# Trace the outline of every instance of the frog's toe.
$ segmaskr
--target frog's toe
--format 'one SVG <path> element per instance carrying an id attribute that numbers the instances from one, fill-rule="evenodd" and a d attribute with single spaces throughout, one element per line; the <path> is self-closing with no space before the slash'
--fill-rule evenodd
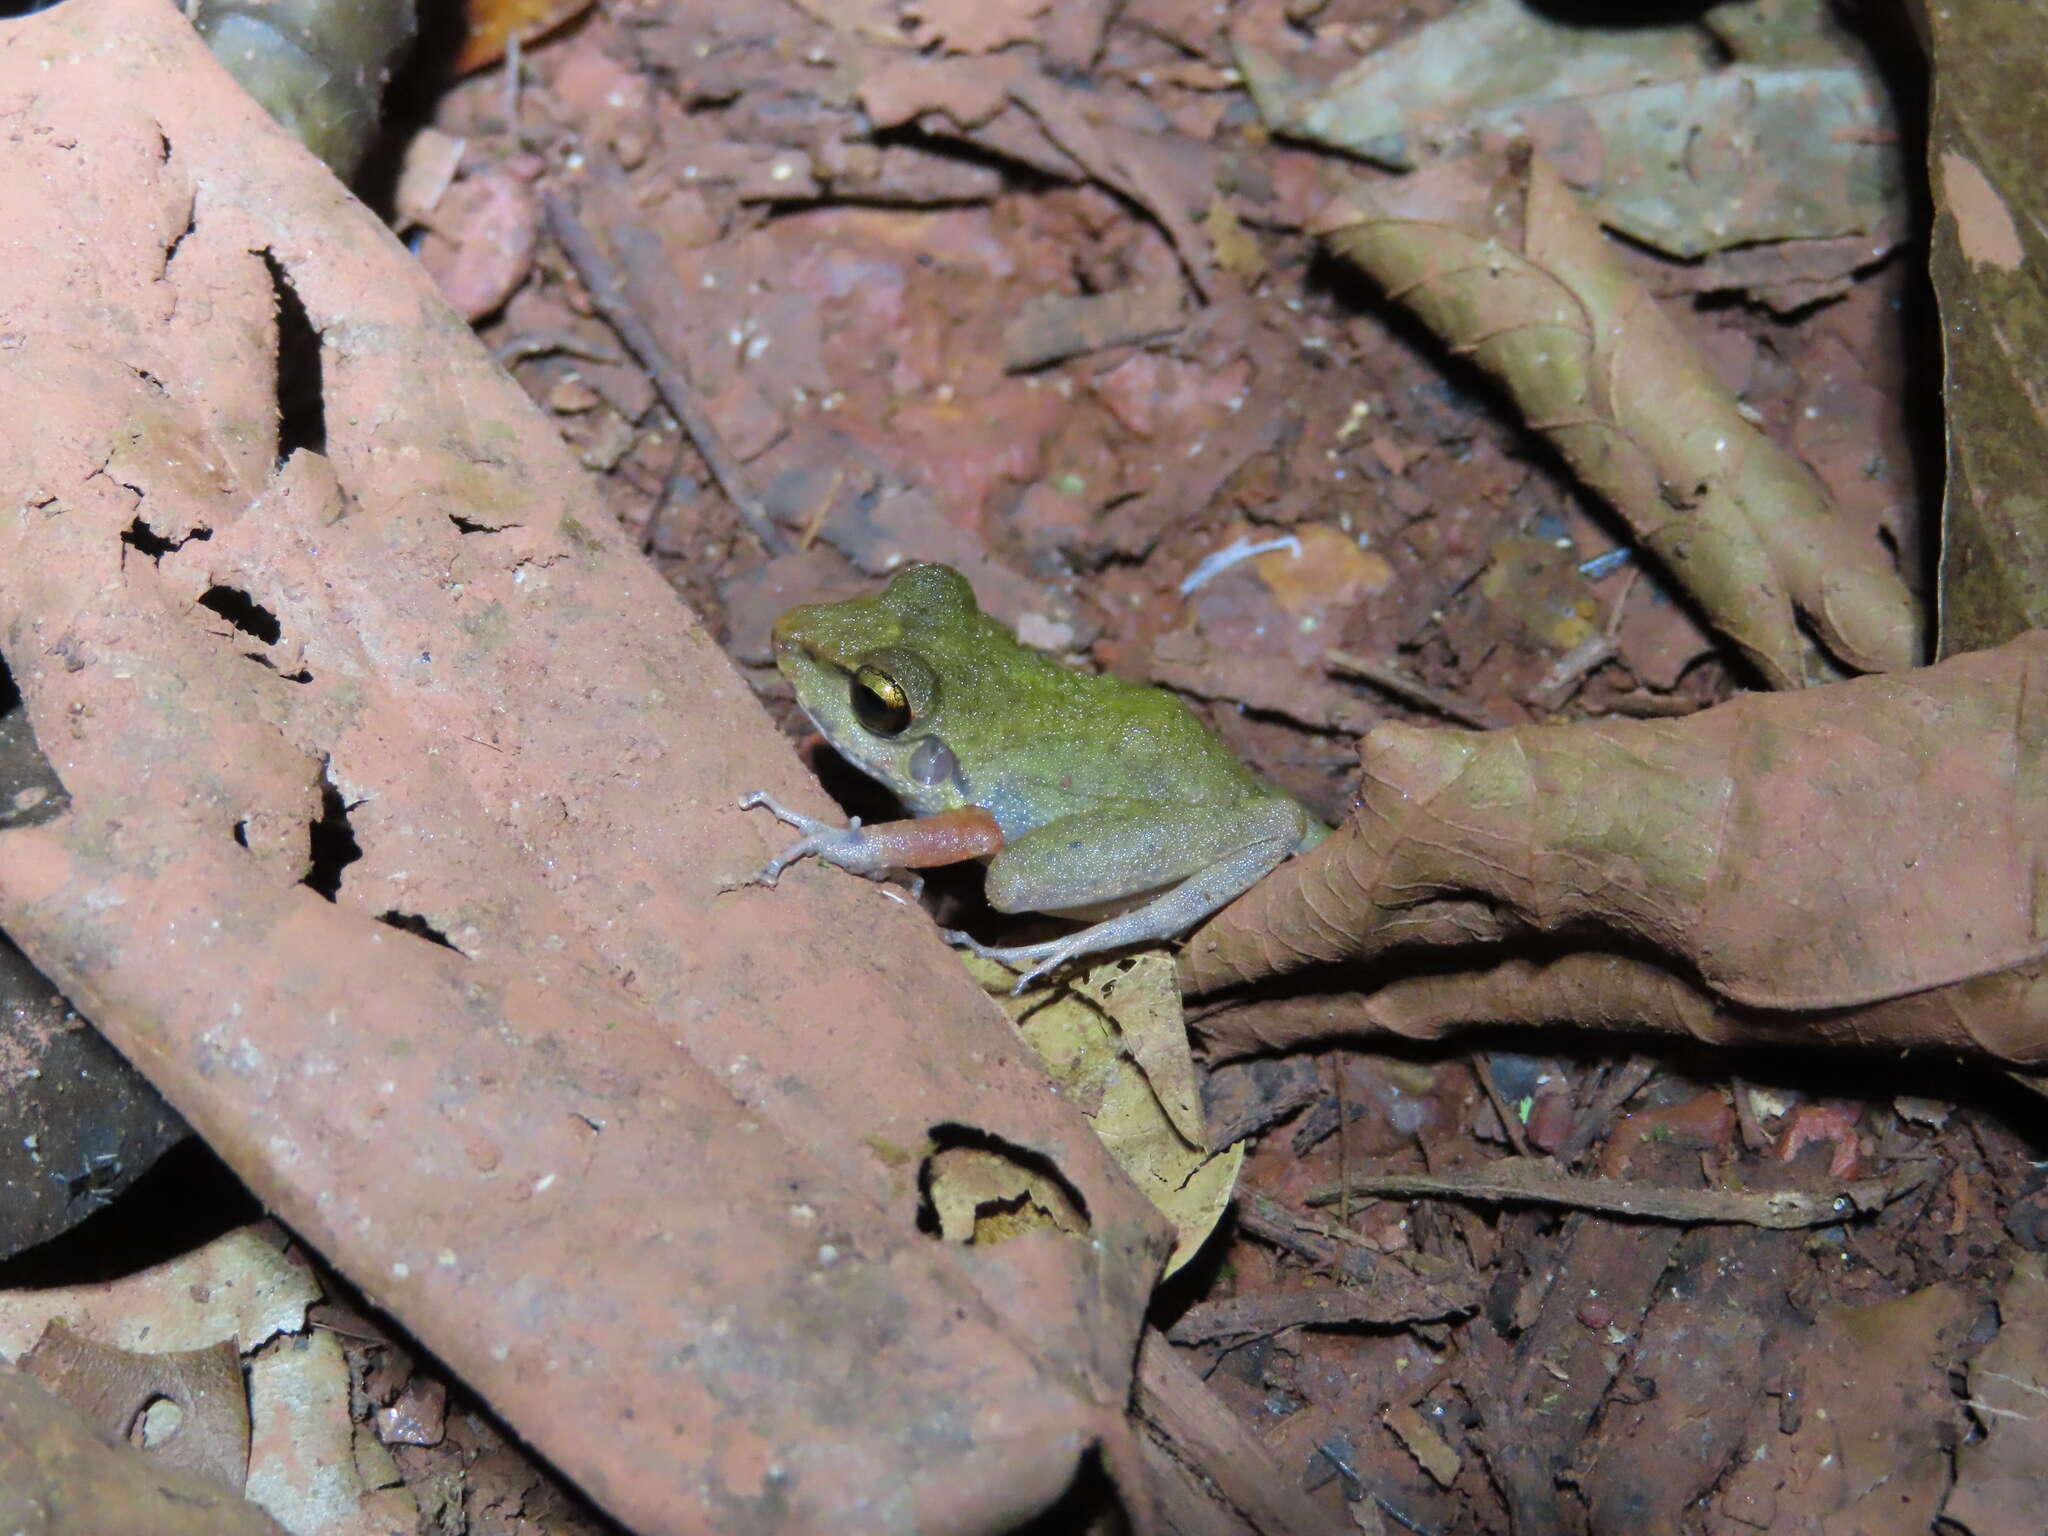
<path id="1" fill-rule="evenodd" d="M 1030 967 L 1020 973 L 1018 979 L 1009 992 L 1012 997 L 1020 996 L 1046 975 L 1060 968 L 1065 962 L 1066 957 L 1056 957 Z"/>
<path id="2" fill-rule="evenodd" d="M 729 893 L 757 886 L 774 888 L 784 865 L 779 861 L 771 859 L 768 863 L 737 879 L 729 878 L 721 881 L 719 888 L 720 893 Z"/>
<path id="3" fill-rule="evenodd" d="M 965 931 L 958 929 L 941 929 L 942 936 L 950 945 L 967 950 L 979 957 L 993 960 L 1013 967 L 1024 962 L 1019 958 L 1042 946 L 1006 947 L 987 944 Z"/>
<path id="4" fill-rule="evenodd" d="M 777 819 L 809 835 L 814 835 L 824 828 L 826 824 L 787 807 L 766 790 L 756 790 L 743 795 L 738 803 L 740 809 L 745 810 L 759 808 L 766 809 Z"/>
<path id="5" fill-rule="evenodd" d="M 1082 950 L 1065 941 L 1058 940 L 1032 945 L 1003 947 L 985 944 L 963 930 L 947 929 L 941 931 L 948 943 L 1018 972 L 1020 977 L 1011 990 L 1013 996 L 1022 993 L 1044 976 L 1062 966 Z"/>
<path id="6" fill-rule="evenodd" d="M 757 886 L 773 888 L 778 884 L 780 874 L 786 865 L 781 859 L 772 859 L 749 874 L 739 884 L 740 888 Z"/>
<path id="7" fill-rule="evenodd" d="M 791 814 L 769 791 L 758 789 L 741 795 L 737 803 L 739 809 L 748 810 L 759 808 L 767 809 L 779 819 L 788 820 Z"/>

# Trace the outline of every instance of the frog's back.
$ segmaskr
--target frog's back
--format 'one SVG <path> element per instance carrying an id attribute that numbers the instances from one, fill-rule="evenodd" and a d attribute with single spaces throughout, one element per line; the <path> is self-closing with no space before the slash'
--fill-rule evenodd
<path id="1" fill-rule="evenodd" d="M 1005 808 L 1018 806 L 1018 817 L 1037 824 L 1103 804 L 1141 799 L 1224 805 L 1280 793 L 1244 765 L 1173 693 L 1107 675 L 1078 672 L 1034 651 L 1011 675 L 1012 710 L 996 748 L 980 766 L 982 780 L 977 796 L 1010 828 Z"/>
<path id="2" fill-rule="evenodd" d="M 921 566 L 902 573 L 873 603 L 893 616 L 893 642 L 923 657 L 940 682 L 927 728 L 957 760 L 964 778 L 956 789 L 994 814 L 1008 837 L 1066 816 L 1131 801 L 1223 806 L 1286 796 L 1244 766 L 1177 696 L 1161 689 L 1075 669 L 1019 641 L 1010 630 L 981 611 L 964 579 L 945 567 Z"/>

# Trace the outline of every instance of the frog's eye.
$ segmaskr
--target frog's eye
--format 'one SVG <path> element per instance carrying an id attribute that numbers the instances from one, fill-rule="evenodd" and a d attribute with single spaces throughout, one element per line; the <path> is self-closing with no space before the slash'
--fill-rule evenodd
<path id="1" fill-rule="evenodd" d="M 893 677 L 875 666 L 861 666 L 854 675 L 851 685 L 851 703 L 855 716 L 863 728 L 876 736 L 891 737 L 899 735 L 912 724 L 913 709 L 905 690 Z"/>

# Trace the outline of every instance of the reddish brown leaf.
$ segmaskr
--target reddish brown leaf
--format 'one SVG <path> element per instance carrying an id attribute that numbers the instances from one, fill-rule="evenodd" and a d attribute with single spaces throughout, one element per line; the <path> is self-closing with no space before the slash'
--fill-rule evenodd
<path id="1" fill-rule="evenodd" d="M 0 448 L 27 512 L 0 522 L 0 650 L 73 804 L 48 824 L 0 832 L 0 921 L 292 1227 L 403 1322 L 583 1488 L 639 1531 L 704 1531 L 772 1507 L 783 1529 L 997 1530 L 1059 1494 L 1093 1443 L 1129 1470 L 1122 1416 L 1138 1324 L 1165 1233 L 917 914 L 868 883 L 806 873 L 774 892 L 720 893 L 770 851 L 735 799 L 757 785 L 819 813 L 827 807 L 712 644 L 605 516 L 554 433 L 376 221 L 231 87 L 175 11 L 144 0 L 82 0 L 0 32 L 0 89 L 22 104 L 0 194 L 41 211 L 2 238 L 0 401 L 39 427 Z M 935 1130 L 963 1127 L 1058 1171 L 1087 1230 L 962 1249 L 918 1230 L 919 1173 Z M 320 354 L 318 413 L 278 426 L 277 327 Z"/>

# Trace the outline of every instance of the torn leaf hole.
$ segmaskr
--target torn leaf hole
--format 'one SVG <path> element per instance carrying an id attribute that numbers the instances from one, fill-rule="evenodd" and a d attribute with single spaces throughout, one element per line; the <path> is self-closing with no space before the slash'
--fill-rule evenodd
<path id="1" fill-rule="evenodd" d="M 931 1148 L 919 1169 L 920 1205 L 916 1221 L 920 1231 L 962 1244 L 991 1244 L 1049 1228 L 1074 1236 L 1085 1235 L 1090 1225 L 1085 1199 L 1050 1159 L 1041 1154 L 969 1126 L 947 1123 L 931 1130 Z"/>
<path id="2" fill-rule="evenodd" d="M 362 850 L 354 835 L 348 813 L 363 802 L 346 802 L 331 778 L 331 765 L 323 767 L 321 816 L 309 825 L 310 864 L 302 883 L 331 902 L 337 900 L 344 868 L 362 858 Z"/>
<path id="3" fill-rule="evenodd" d="M 281 465 L 300 449 L 323 454 L 326 446 L 324 383 L 321 339 L 283 264 L 267 249 L 261 253 L 271 279 L 277 318 L 276 400 L 279 413 L 277 462 Z"/>
<path id="4" fill-rule="evenodd" d="M 138 514 L 121 536 L 121 542 L 158 563 L 164 556 L 181 549 L 189 542 L 211 540 L 211 529 L 203 526 L 197 527 L 180 539 L 171 539 L 157 532 Z"/>
<path id="5" fill-rule="evenodd" d="M 275 645 L 281 637 L 281 625 L 273 613 L 239 588 L 216 584 L 208 589 L 198 600 L 201 605 L 225 619 L 243 633 L 266 645 Z"/>
<path id="6" fill-rule="evenodd" d="M 183 1429 L 186 1417 L 185 1406 L 166 1393 L 155 1393 L 147 1398 L 138 1408 L 130 1425 L 128 1442 L 139 1449 L 161 1452 Z"/>
<path id="7" fill-rule="evenodd" d="M 378 914 L 376 921 L 414 935 L 458 954 L 462 953 L 443 932 L 418 913 L 407 913 L 392 909 Z"/>

